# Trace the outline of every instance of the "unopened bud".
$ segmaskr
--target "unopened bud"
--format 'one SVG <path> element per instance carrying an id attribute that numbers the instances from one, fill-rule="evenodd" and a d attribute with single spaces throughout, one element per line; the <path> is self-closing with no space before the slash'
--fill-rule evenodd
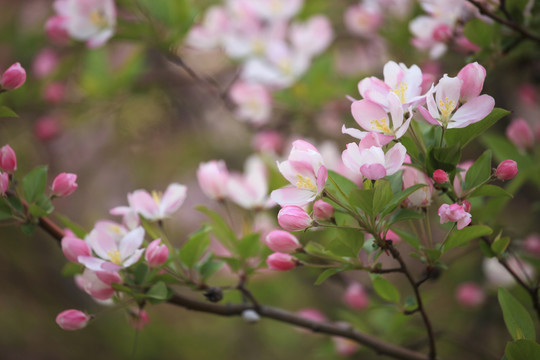
<path id="1" fill-rule="evenodd" d="M 495 175 L 499 180 L 508 180 L 513 178 L 517 175 L 518 171 L 517 163 L 514 160 L 508 159 L 500 163 L 496 170 Z"/>
<path id="2" fill-rule="evenodd" d="M 315 219 L 317 220 L 324 221 L 328 221 L 332 219 L 334 215 L 334 207 L 330 204 L 322 200 L 317 200 L 313 205 L 313 214 Z"/>
<path id="3" fill-rule="evenodd" d="M 275 230 L 266 235 L 265 242 L 270 249 L 276 252 L 291 253 L 295 252 L 298 249 L 303 247 L 295 236 L 286 231 L 280 230 Z"/>
<path id="4" fill-rule="evenodd" d="M 349 307 L 355 310 L 361 310 L 367 308 L 369 305 L 369 298 L 363 286 L 359 283 L 352 283 L 347 289 L 344 295 L 343 300 Z"/>
<path id="5" fill-rule="evenodd" d="M 464 283 L 459 286 L 456 292 L 456 298 L 459 304 L 465 307 L 475 307 L 480 305 L 484 302 L 486 297 L 484 292 L 477 284 L 471 283 Z"/>
<path id="6" fill-rule="evenodd" d="M 77 178 L 77 174 L 67 173 L 60 173 L 54 180 L 52 186 L 52 190 L 53 194 L 60 197 L 67 196 L 74 192 L 77 189 L 78 185 L 76 182 Z"/>
<path id="7" fill-rule="evenodd" d="M 146 250 L 145 255 L 145 259 L 147 262 L 149 267 L 153 268 L 158 267 L 162 265 L 167 261 L 169 254 L 169 250 L 167 246 L 161 243 L 161 239 L 156 239 L 149 244 Z"/>
<path id="8" fill-rule="evenodd" d="M 291 206 L 286 206 L 281 209 L 278 214 L 278 222 L 283 229 L 290 231 L 300 231 L 305 229 L 311 226 L 312 220 L 308 213 L 304 210 L 298 206 L 290 205 Z"/>
<path id="9" fill-rule="evenodd" d="M 78 310 L 70 309 L 71 310 L 66 310 L 60 313 L 56 318 L 56 323 L 64 330 L 69 330 L 69 331 L 82 329 L 86 326 L 91 317 L 83 312 Z"/>
<path id="10" fill-rule="evenodd" d="M 64 254 L 68 260 L 75 263 L 79 263 L 78 258 L 80 256 L 91 256 L 91 251 L 90 247 L 87 242 L 83 240 L 73 236 L 64 236 L 61 241 L 62 250 Z"/>
<path id="11" fill-rule="evenodd" d="M 9 174 L 5 172 L 4 173 L 0 172 L 0 195 L 5 195 L 5 194 L 9 187 Z"/>
<path id="12" fill-rule="evenodd" d="M 438 184 L 443 184 L 449 181 L 449 179 L 448 175 L 445 171 L 441 169 L 438 169 L 434 171 L 433 176 L 433 180 Z"/>
<path id="13" fill-rule="evenodd" d="M 5 171 L 8 173 L 12 174 L 17 168 L 17 160 L 16 155 L 13 149 L 8 145 L 4 145 L 0 150 L 0 169 Z"/>
<path id="14" fill-rule="evenodd" d="M 10 90 L 17 89 L 25 83 L 26 79 L 26 72 L 24 68 L 17 62 L 8 68 L 3 74 L 0 80 L 0 87 L 6 90 Z"/>
<path id="15" fill-rule="evenodd" d="M 273 270 L 285 271 L 290 270 L 296 267 L 298 263 L 298 260 L 292 256 L 288 254 L 276 252 L 268 256 L 266 262 L 269 268 Z"/>
<path id="16" fill-rule="evenodd" d="M 534 135 L 532 130 L 530 126 L 525 119 L 521 118 L 513 120 L 507 128 L 505 133 L 508 139 L 518 148 L 522 150 L 528 149 L 533 147 L 534 143 Z"/>

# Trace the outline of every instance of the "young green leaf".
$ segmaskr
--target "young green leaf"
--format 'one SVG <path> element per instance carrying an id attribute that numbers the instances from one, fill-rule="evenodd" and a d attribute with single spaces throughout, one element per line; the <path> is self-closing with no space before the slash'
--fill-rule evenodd
<path id="1" fill-rule="evenodd" d="M 157 300 L 166 300 L 168 295 L 168 291 L 167 287 L 164 282 L 160 281 L 152 286 L 148 291 L 145 297 Z"/>
<path id="2" fill-rule="evenodd" d="M 468 196 L 469 198 L 474 197 L 488 196 L 495 197 L 507 197 L 511 198 L 514 196 L 502 188 L 495 185 L 485 184 L 483 185 L 482 185 L 476 189 Z"/>
<path id="3" fill-rule="evenodd" d="M 381 276 L 377 275 L 371 275 L 373 287 L 376 292 L 379 296 L 385 300 L 395 303 L 399 303 L 400 299 L 400 294 L 396 287 L 390 282 Z"/>
<path id="4" fill-rule="evenodd" d="M 456 247 L 467 246 L 471 240 L 483 236 L 489 235 L 492 233 L 492 229 L 490 227 L 482 225 L 476 225 L 472 226 L 469 226 L 462 229 L 454 232 L 447 238 L 445 243 L 443 247 L 443 252 L 445 252 Z"/>
<path id="5" fill-rule="evenodd" d="M 491 174 L 491 160 L 492 154 L 490 150 L 486 150 L 474 163 L 467 172 L 465 177 L 464 190 L 472 189 L 484 183 L 490 178 Z"/>
<path id="6" fill-rule="evenodd" d="M 504 319 L 507 329 L 514 340 L 526 339 L 534 341 L 536 337 L 534 324 L 530 315 L 520 302 L 511 295 L 506 289 L 499 287 L 498 292 L 498 299 L 502 310 Z"/>
<path id="7" fill-rule="evenodd" d="M 242 259 L 246 259 L 253 256 L 257 255 L 260 249 L 261 242 L 259 241 L 260 234 L 256 233 L 252 233 L 247 235 L 243 237 L 237 245 L 238 254 Z"/>
<path id="8" fill-rule="evenodd" d="M 480 121 L 463 128 L 446 130 L 445 139 L 447 145 L 450 146 L 458 144 L 460 148 L 464 147 L 472 140 L 480 135 L 502 118 L 510 113 L 509 111 L 499 108 L 494 108 L 490 114 L 487 117 Z M 481 22 L 480 20 L 476 19 L 477 21 Z M 472 22 L 471 20 L 468 24 Z"/>
<path id="9" fill-rule="evenodd" d="M 227 224 L 219 214 L 203 206 L 199 206 L 195 209 L 203 213 L 211 219 L 211 225 L 213 233 L 221 243 L 231 251 L 236 251 L 236 244 L 237 240 L 236 236 L 234 232 Z"/>
<path id="10" fill-rule="evenodd" d="M 188 241 L 184 244 L 180 250 L 180 258 L 183 264 L 189 268 L 193 267 L 207 249 L 210 243 L 210 236 L 209 238 L 210 229 L 207 225 L 198 231 L 190 235 Z"/>
<path id="11" fill-rule="evenodd" d="M 510 243 L 510 237 L 502 237 L 497 239 L 493 242 L 491 246 L 491 250 L 496 254 L 502 254 L 507 248 Z"/>
<path id="12" fill-rule="evenodd" d="M 339 269 L 341 268 L 336 269 L 335 268 L 331 269 L 327 269 L 322 272 L 318 277 L 315 282 L 314 285 L 318 285 L 322 284 L 325 280 L 334 275 L 341 272 L 345 271 L 345 269 Z"/>
<path id="13" fill-rule="evenodd" d="M 47 166 L 42 166 L 36 168 L 29 173 L 24 177 L 22 181 L 24 193 L 25 198 L 28 203 L 32 203 L 36 201 L 40 196 L 44 194 L 46 189 L 47 175 Z"/>
<path id="14" fill-rule="evenodd" d="M 513 342 L 508 343 L 505 349 L 505 356 L 507 360 L 517 360 L 540 359 L 540 345 L 531 340 L 521 339 Z"/>

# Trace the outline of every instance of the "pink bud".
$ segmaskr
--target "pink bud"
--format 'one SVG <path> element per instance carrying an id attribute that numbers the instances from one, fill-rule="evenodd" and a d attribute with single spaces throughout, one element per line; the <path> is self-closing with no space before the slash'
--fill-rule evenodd
<path id="1" fill-rule="evenodd" d="M 359 283 L 352 283 L 347 289 L 344 295 L 343 300 L 349 307 L 355 310 L 361 310 L 367 308 L 369 304 L 369 298 L 363 286 Z"/>
<path id="2" fill-rule="evenodd" d="M 38 119 L 34 125 L 34 133 L 36 137 L 40 140 L 45 142 L 51 140 L 60 134 L 61 128 L 59 122 L 57 118 L 53 116 L 45 116 Z"/>
<path id="3" fill-rule="evenodd" d="M 11 90 L 16 89 L 20 87 L 25 83 L 26 79 L 26 72 L 24 68 L 17 62 L 8 68 L 3 74 L 0 81 L 0 86 L 5 90 Z"/>
<path id="4" fill-rule="evenodd" d="M 445 42 L 452 37 L 452 29 L 446 24 L 439 24 L 433 29 L 432 36 L 435 41 L 440 42 Z"/>
<path id="5" fill-rule="evenodd" d="M 280 230 L 275 230 L 266 235 L 265 241 L 268 247 L 275 252 L 292 253 L 298 249 L 303 247 L 302 246 L 295 236 L 286 231 Z"/>
<path id="6" fill-rule="evenodd" d="M 208 162 L 200 164 L 197 173 L 197 178 L 201 189 L 206 196 L 214 200 L 223 200 L 227 194 L 227 185 L 229 174 L 225 162 L 222 160 L 213 160 Z"/>
<path id="7" fill-rule="evenodd" d="M 332 337 L 332 338 L 335 348 L 337 354 L 343 356 L 349 356 L 355 353 L 359 348 L 359 344 L 352 340 L 347 338 L 339 337 Z"/>
<path id="8" fill-rule="evenodd" d="M 291 255 L 284 253 L 276 252 L 270 255 L 269 255 L 266 261 L 267 264 L 270 269 L 275 270 L 285 271 L 290 270 L 294 268 L 298 265 L 298 260 Z"/>
<path id="9" fill-rule="evenodd" d="M 456 299 L 461 306 L 468 307 L 475 307 L 481 305 L 485 300 L 485 293 L 478 285 L 474 283 L 468 282 L 469 283 L 464 283 L 460 285 L 456 291 Z"/>
<path id="10" fill-rule="evenodd" d="M 305 229 L 311 226 L 312 220 L 308 213 L 304 210 L 298 206 L 290 205 L 291 206 L 286 206 L 281 209 L 278 214 L 278 222 L 282 228 L 288 231 L 300 231 Z"/>
<path id="11" fill-rule="evenodd" d="M 388 240 L 392 241 L 392 244 L 395 245 L 401 242 L 402 240 L 400 236 L 396 233 L 393 231 L 389 229 L 384 237 L 384 233 L 381 233 L 381 237 L 385 239 L 383 240 Z"/>
<path id="12" fill-rule="evenodd" d="M 54 180 L 52 186 L 52 190 L 53 194 L 60 197 L 64 196 L 68 196 L 76 190 L 78 186 L 76 182 L 77 178 L 77 175 L 72 173 L 60 173 Z"/>
<path id="13" fill-rule="evenodd" d="M 258 133 L 254 136 L 253 145 L 254 149 L 258 152 L 265 153 L 278 154 L 282 153 L 284 140 L 282 135 L 277 131 L 266 130 Z"/>
<path id="14" fill-rule="evenodd" d="M 17 169 L 17 160 L 16 155 L 13 149 L 8 145 L 4 145 L 0 150 L 0 169 L 1 169 L 11 174 L 12 173 Z"/>
<path id="15" fill-rule="evenodd" d="M 56 15 L 49 18 L 46 22 L 45 27 L 45 31 L 48 38 L 54 43 L 58 45 L 65 45 L 69 42 L 70 38 L 67 29 L 67 24 L 68 18 L 58 15 Z"/>
<path id="16" fill-rule="evenodd" d="M 536 104 L 538 100 L 538 93 L 536 89 L 532 84 L 526 83 L 520 86 L 518 90 L 518 96 L 522 103 L 529 106 L 532 106 Z"/>
<path id="17" fill-rule="evenodd" d="M 514 160 L 508 159 L 500 163 L 496 170 L 495 175 L 499 180 L 508 180 L 513 178 L 517 175 L 518 171 L 517 164 Z"/>
<path id="18" fill-rule="evenodd" d="M 306 319 L 318 322 L 323 322 L 327 321 L 327 317 L 320 311 L 318 309 L 310 308 L 305 308 L 300 310 L 296 313 L 297 315 Z"/>
<path id="19" fill-rule="evenodd" d="M 68 260 L 75 263 L 79 263 L 77 258 L 80 256 L 91 256 L 91 251 L 90 247 L 87 242 L 74 236 L 64 236 L 61 241 L 62 250 L 64 254 Z"/>
<path id="20" fill-rule="evenodd" d="M 0 195 L 5 195 L 5 194 L 9 187 L 9 174 L 5 172 L 4 173 L 0 172 Z"/>
<path id="21" fill-rule="evenodd" d="M 32 66 L 32 70 L 33 74 L 36 78 L 42 78 L 52 74 L 57 67 L 60 61 L 57 54 L 53 50 L 49 49 L 43 49 L 38 53 L 34 59 Z"/>
<path id="22" fill-rule="evenodd" d="M 462 205 L 463 209 L 467 212 L 470 212 L 471 208 L 471 204 L 468 200 L 464 200 L 463 202 L 462 200 Z"/>
<path id="23" fill-rule="evenodd" d="M 153 268 L 154 267 L 158 267 L 164 264 L 167 260 L 169 256 L 169 250 L 167 246 L 161 243 L 161 239 L 156 239 L 149 244 L 146 250 L 145 256 L 145 260 L 147 261 L 149 267 Z"/>
<path id="24" fill-rule="evenodd" d="M 43 95 L 43 97 L 46 102 L 53 104 L 58 104 L 62 102 L 64 100 L 65 96 L 65 85 L 62 83 L 58 82 L 54 82 L 49 84 L 44 88 Z"/>
<path id="25" fill-rule="evenodd" d="M 84 328 L 92 317 L 78 310 L 70 309 L 71 310 L 66 310 L 60 313 L 56 318 L 56 323 L 64 330 L 78 330 Z"/>
<path id="26" fill-rule="evenodd" d="M 460 100 L 465 102 L 480 95 L 486 75 L 486 71 L 484 67 L 476 62 L 475 63 L 471 63 L 462 68 L 458 74 L 457 77 L 462 80 L 462 84 L 460 92 Z"/>
<path id="27" fill-rule="evenodd" d="M 145 310 L 141 309 L 135 309 L 130 311 L 129 310 L 130 321 L 130 325 L 137 330 L 141 331 L 150 321 L 150 318 L 148 314 Z"/>
<path id="28" fill-rule="evenodd" d="M 513 120 L 506 130 L 506 135 L 509 140 L 518 148 L 522 150 L 529 149 L 534 146 L 534 135 L 532 130 L 530 126 L 525 119 L 521 118 Z"/>
<path id="29" fill-rule="evenodd" d="M 527 236 L 523 242 L 523 246 L 526 251 L 531 255 L 538 257 L 540 256 L 540 236 L 537 234 L 531 234 Z"/>
<path id="30" fill-rule="evenodd" d="M 334 215 L 334 209 L 332 205 L 322 200 L 317 200 L 313 205 L 313 214 L 315 219 L 317 220 L 324 221 L 328 221 L 332 219 Z"/>
<path id="31" fill-rule="evenodd" d="M 449 179 L 448 175 L 444 170 L 438 169 L 434 171 L 433 175 L 433 179 L 436 183 L 441 184 L 443 184 L 449 181 Z"/>

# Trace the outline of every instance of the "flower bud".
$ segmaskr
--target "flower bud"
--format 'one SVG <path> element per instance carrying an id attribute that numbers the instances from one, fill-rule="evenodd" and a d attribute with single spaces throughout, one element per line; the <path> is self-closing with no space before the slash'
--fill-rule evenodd
<path id="1" fill-rule="evenodd" d="M 260 317 L 256 311 L 249 309 L 248 310 L 244 310 L 242 313 L 242 317 L 245 322 L 250 323 L 257 323 L 260 319 Z"/>
<path id="2" fill-rule="evenodd" d="M 298 265 L 298 260 L 292 256 L 288 254 L 276 252 L 270 255 L 269 255 L 266 261 L 267 264 L 270 269 L 275 270 L 286 271 L 292 269 Z"/>
<path id="3" fill-rule="evenodd" d="M 443 184 L 449 181 L 449 179 L 448 175 L 445 171 L 441 169 L 438 169 L 434 171 L 433 176 L 433 180 L 438 184 Z"/>
<path id="4" fill-rule="evenodd" d="M 5 195 L 5 194 L 9 187 L 9 174 L 5 172 L 4 173 L 0 172 L 0 195 Z"/>
<path id="5" fill-rule="evenodd" d="M 462 85 L 460 91 L 460 100 L 465 102 L 480 95 L 486 75 L 486 71 L 484 67 L 476 62 L 467 65 L 461 69 L 457 76 L 462 81 Z"/>
<path id="6" fill-rule="evenodd" d="M 60 82 L 54 82 L 45 86 L 43 93 L 43 99 L 47 102 L 51 104 L 58 104 L 62 102 L 65 98 L 66 88 L 64 84 Z"/>
<path id="7" fill-rule="evenodd" d="M 150 318 L 147 312 L 143 309 L 135 308 L 137 309 L 132 309 L 128 311 L 130 325 L 135 329 L 140 331 L 150 322 Z"/>
<path id="8" fill-rule="evenodd" d="M 54 180 L 52 186 L 52 190 L 53 194 L 60 197 L 67 196 L 74 192 L 78 186 L 76 182 L 77 178 L 77 175 L 72 173 L 60 173 Z"/>
<path id="9" fill-rule="evenodd" d="M 154 267 L 158 267 L 162 265 L 167 261 L 169 254 L 169 250 L 167 246 L 161 243 L 161 239 L 156 239 L 149 244 L 146 250 L 145 256 L 145 260 L 147 261 L 149 267 L 153 268 Z"/>
<path id="10" fill-rule="evenodd" d="M 227 195 L 227 185 L 229 174 L 225 163 L 222 159 L 218 161 L 214 160 L 205 163 L 201 163 L 197 171 L 197 178 L 201 189 L 206 196 L 213 200 L 223 200 Z"/>
<path id="11" fill-rule="evenodd" d="M 56 318 L 56 323 L 64 330 L 78 330 L 84 328 L 87 324 L 91 317 L 88 315 L 78 310 L 70 309 L 71 310 L 66 310 L 60 313 Z"/>
<path id="12" fill-rule="evenodd" d="M 64 254 L 68 260 L 75 263 L 79 263 L 77 258 L 80 256 L 91 256 L 91 251 L 90 247 L 87 242 L 83 240 L 73 236 L 64 236 L 61 241 L 62 250 Z"/>
<path id="13" fill-rule="evenodd" d="M 534 135 L 532 130 L 530 126 L 525 119 L 521 118 L 513 120 L 507 128 L 505 133 L 507 138 L 519 149 L 523 150 L 532 148 L 534 144 Z"/>
<path id="14" fill-rule="evenodd" d="M 481 305 L 485 300 L 485 293 L 477 284 L 468 282 L 470 283 L 464 283 L 460 285 L 456 291 L 456 299 L 461 306 L 468 307 L 475 307 Z"/>
<path id="15" fill-rule="evenodd" d="M 67 26 L 68 18 L 60 15 L 56 15 L 51 17 L 46 21 L 45 26 L 45 31 L 48 38 L 54 43 L 58 45 L 66 45 L 70 39 L 69 34 L 67 30 Z"/>
<path id="16" fill-rule="evenodd" d="M 508 159 L 500 163 L 496 170 L 495 175 L 499 180 L 508 180 L 513 178 L 517 175 L 518 171 L 517 164 L 514 160 Z"/>
<path id="17" fill-rule="evenodd" d="M 291 206 L 286 206 L 281 209 L 278 214 L 278 222 L 282 228 L 288 231 L 298 231 L 303 230 L 311 226 L 312 220 L 308 213 L 304 210 L 298 206 L 290 205 Z"/>
<path id="18" fill-rule="evenodd" d="M 402 240 L 400 236 L 392 230 L 389 229 L 386 233 L 386 235 L 383 234 L 385 233 L 381 233 L 381 238 L 388 241 L 392 241 L 392 244 L 395 245 L 401 242 Z"/>
<path id="19" fill-rule="evenodd" d="M 467 212 L 470 212 L 471 208 L 471 204 L 470 201 L 466 200 L 464 200 L 462 201 L 462 205 L 463 209 Z"/>
<path id="20" fill-rule="evenodd" d="M 4 145 L 0 150 L 0 168 L 10 174 L 14 172 L 17 168 L 17 160 L 16 155 L 13 149 L 8 145 Z"/>
<path id="21" fill-rule="evenodd" d="M 347 289 L 344 295 L 343 300 L 351 309 L 358 310 L 366 309 L 369 305 L 369 298 L 365 291 L 364 287 L 359 283 L 352 283 Z"/>
<path id="22" fill-rule="evenodd" d="M 59 135 L 61 131 L 61 127 L 57 118 L 53 116 L 45 116 L 38 119 L 34 125 L 34 135 L 40 140 L 45 142 L 51 140 Z"/>
<path id="23" fill-rule="evenodd" d="M 315 219 L 317 220 L 324 221 L 328 221 L 332 219 L 334 215 L 334 209 L 332 205 L 322 200 L 317 200 L 313 205 L 313 214 Z"/>
<path id="24" fill-rule="evenodd" d="M 536 234 L 529 234 L 525 239 L 522 244 L 525 250 L 527 251 L 528 255 L 532 255 L 536 257 L 540 257 L 540 235 Z"/>
<path id="25" fill-rule="evenodd" d="M 274 230 L 267 235 L 265 239 L 266 245 L 272 250 L 276 252 L 291 253 L 295 252 L 298 249 L 303 247 L 295 236 L 286 231 L 280 230 Z"/>
<path id="26" fill-rule="evenodd" d="M 17 62 L 8 68 L 3 74 L 0 80 L 0 87 L 6 90 L 11 90 L 16 89 L 20 87 L 25 83 L 26 79 L 26 72 L 24 68 Z"/>

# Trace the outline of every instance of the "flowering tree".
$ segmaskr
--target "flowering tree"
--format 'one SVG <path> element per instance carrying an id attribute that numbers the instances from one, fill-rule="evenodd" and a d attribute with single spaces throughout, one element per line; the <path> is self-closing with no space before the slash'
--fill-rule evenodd
<path id="1" fill-rule="evenodd" d="M 199 6 L 187 0 L 56 0 L 36 15 L 29 15 L 29 5 L 6 3 L 4 16 L 19 19 L 5 28 L 20 29 L 28 48 L 12 43 L 0 81 L 0 116 L 4 130 L 0 155 L 0 220 L 6 239 L 26 239 L 8 246 L 25 252 L 56 244 L 51 259 L 35 254 L 26 271 L 31 272 L 41 263 L 54 263 L 69 282 L 57 277 L 50 283 L 66 285 L 69 303 L 58 294 L 44 315 L 62 329 L 89 332 L 123 311 L 141 337 L 153 330 L 149 319 L 176 317 L 214 324 L 200 313 L 238 318 L 259 328 L 265 317 L 277 321 L 251 357 L 264 359 L 266 349 L 283 346 L 289 358 L 306 358 L 304 345 L 290 344 L 290 338 L 310 342 L 309 357 L 368 356 L 413 359 L 475 358 L 540 359 L 536 330 L 540 318 L 539 279 L 540 238 L 535 220 L 540 175 L 535 142 L 539 127 L 533 121 L 540 110 L 534 80 L 537 70 L 535 56 L 540 39 L 534 30 L 540 11 L 533 1 L 362 0 L 358 3 L 291 0 L 228 0 Z M 187 356 L 224 357 L 222 345 L 192 352 L 192 339 L 208 337 L 205 327 L 193 332 L 179 327 L 183 334 L 166 350 L 135 344 L 131 358 L 168 357 L 178 340 Z M 232 325 L 226 321 L 214 335 L 217 344 L 225 343 Z M 27 302 L 28 286 L 8 297 L 13 302 Z M 306 338 L 308 331 L 330 336 L 332 347 L 321 337 Z M 101 355 L 127 357 L 128 348 Z M 31 354 L 6 348 L 11 357 Z M 65 358 L 63 350 L 49 349 L 58 358 Z M 17 256 L 6 265 L 21 267 Z M 113 342 L 125 342 L 118 329 Z M 175 327 L 172 321 L 154 329 Z M 197 312 L 189 316 L 181 308 Z"/>

